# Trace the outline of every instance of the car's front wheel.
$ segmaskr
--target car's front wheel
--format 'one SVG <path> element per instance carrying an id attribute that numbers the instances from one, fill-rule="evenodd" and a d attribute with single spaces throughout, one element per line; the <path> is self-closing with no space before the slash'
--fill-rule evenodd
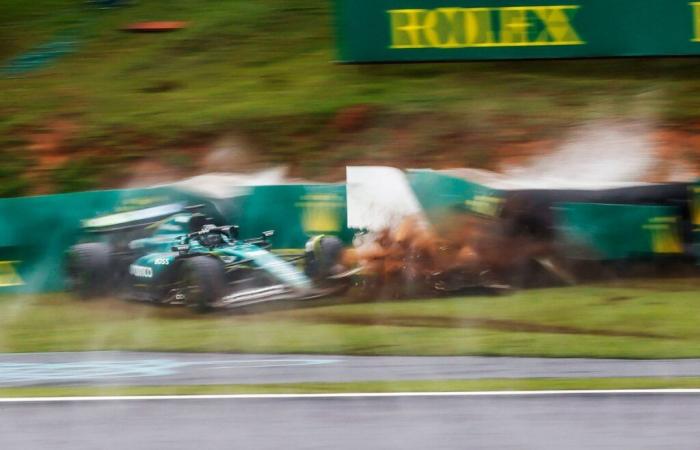
<path id="1" fill-rule="evenodd" d="M 205 256 L 195 256 L 184 261 L 181 267 L 181 276 L 184 283 L 185 291 L 186 304 L 190 307 L 200 312 L 204 312 L 209 310 L 221 299 L 224 294 L 226 282 L 224 268 L 222 263 L 216 259 Z"/>

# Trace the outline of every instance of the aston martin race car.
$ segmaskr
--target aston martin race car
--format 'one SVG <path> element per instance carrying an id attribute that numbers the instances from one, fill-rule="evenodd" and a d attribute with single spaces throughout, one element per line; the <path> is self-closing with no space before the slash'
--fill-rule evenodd
<path id="1" fill-rule="evenodd" d="M 343 267 L 340 262 L 343 245 L 338 238 L 331 236 L 315 236 L 310 239 L 301 255 L 282 255 L 271 252 L 272 231 L 264 231 L 256 238 L 241 240 L 236 225 L 218 226 L 204 214 L 191 211 L 180 205 L 167 205 L 140 211 L 103 217 L 86 222 L 86 231 L 96 233 L 101 238 L 75 245 L 68 252 L 67 274 L 69 287 L 83 298 L 96 297 L 116 292 L 127 298 L 161 304 L 185 305 L 200 311 L 222 308 L 241 307 L 263 302 L 283 300 L 308 300 L 340 293 L 349 287 L 354 272 Z M 135 234 L 142 236 L 134 239 L 124 239 Z"/>

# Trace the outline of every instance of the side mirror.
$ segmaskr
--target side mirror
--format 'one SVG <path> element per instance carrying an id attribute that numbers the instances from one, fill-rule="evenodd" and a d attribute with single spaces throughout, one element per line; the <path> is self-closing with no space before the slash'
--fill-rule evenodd
<path id="1" fill-rule="evenodd" d="M 274 234 L 274 230 L 269 230 L 267 231 L 263 231 L 262 234 L 261 233 L 263 239 L 266 239 L 272 237 Z"/>
<path id="2" fill-rule="evenodd" d="M 176 245 L 171 247 L 171 251 L 176 252 L 181 255 L 184 255 L 188 253 L 190 246 L 187 244 L 179 244 L 181 245 Z"/>

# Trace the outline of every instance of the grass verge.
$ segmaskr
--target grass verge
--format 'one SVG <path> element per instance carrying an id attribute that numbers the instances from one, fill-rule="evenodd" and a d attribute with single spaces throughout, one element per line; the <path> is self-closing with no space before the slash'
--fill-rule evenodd
<path id="1" fill-rule="evenodd" d="M 79 301 L 65 294 L 0 297 L 0 352 L 118 350 L 265 353 L 388 355 L 475 355 L 632 358 L 671 358 L 700 357 L 700 279 L 658 281 L 636 281 L 562 288 L 529 290 L 502 297 L 474 297 L 340 304 L 310 308 L 261 312 L 254 314 L 218 314 L 198 315 L 181 308 L 162 308 L 110 299 L 92 302 Z"/>
<path id="2" fill-rule="evenodd" d="M 0 398 L 17 397 L 125 396 L 142 395 L 267 394 L 353 393 L 416 392 L 451 392 L 496 391 L 579 390 L 700 388 L 700 377 L 676 378 L 653 378 L 579 378 L 513 379 L 450 380 L 392 381 L 374 381 L 339 383 L 293 383 L 246 385 L 199 385 L 112 387 L 63 387 L 53 386 L 10 388 L 0 388 Z"/>

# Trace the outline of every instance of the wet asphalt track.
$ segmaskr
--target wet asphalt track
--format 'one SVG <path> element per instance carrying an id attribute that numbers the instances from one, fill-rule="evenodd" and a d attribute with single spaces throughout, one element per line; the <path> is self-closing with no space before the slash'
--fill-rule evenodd
<path id="1" fill-rule="evenodd" d="M 466 357 L 365 357 L 310 355 L 254 355 L 126 352 L 93 352 L 77 353 L 58 353 L 0 354 L 0 387 L 43 385 L 124 385 L 128 386 L 190 384 L 240 384 L 390 380 L 509 378 L 593 377 L 659 377 L 700 376 L 700 359 L 672 360 L 626 360 Z"/>
<path id="2" fill-rule="evenodd" d="M 90 450 L 271 449 L 348 449 L 421 449 L 567 450 L 590 449 L 631 450 L 700 449 L 700 394 L 655 394 L 588 394 L 463 397 L 396 397 L 207 399 L 46 403 L 0 403 L 0 448 L 29 450 L 50 449 Z"/>

